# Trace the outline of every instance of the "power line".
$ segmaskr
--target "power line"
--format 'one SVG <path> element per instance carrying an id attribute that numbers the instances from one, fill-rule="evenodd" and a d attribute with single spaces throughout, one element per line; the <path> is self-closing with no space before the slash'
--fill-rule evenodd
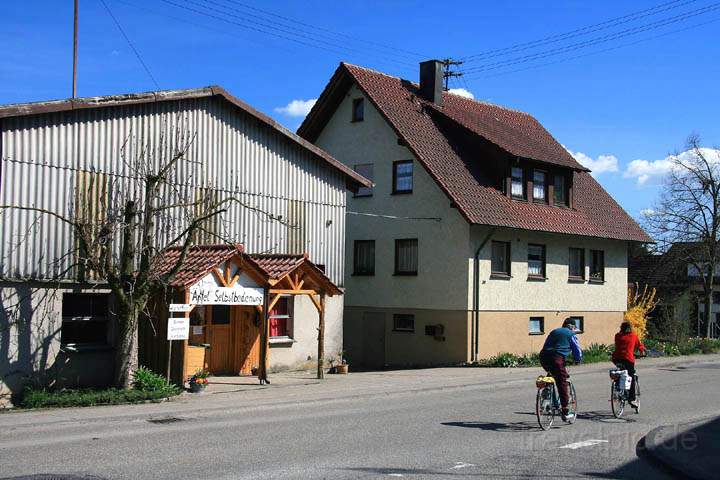
<path id="1" fill-rule="evenodd" d="M 715 18 L 705 22 L 666 32 L 634 41 L 603 49 L 569 57 L 550 62 L 547 62 L 522 68 L 506 71 L 488 75 L 476 76 L 475 79 L 484 78 L 491 78 L 520 72 L 544 67 L 553 65 L 576 59 L 608 52 L 646 42 L 667 36 L 690 30 L 720 21 L 720 18 Z"/>
<path id="2" fill-rule="evenodd" d="M 266 10 L 261 9 L 236 0 L 223 0 L 229 3 L 254 11 L 292 23 L 309 28 L 316 32 L 321 31 L 329 34 L 379 47 L 383 49 L 396 51 L 411 55 L 420 58 L 430 58 L 427 55 L 400 48 L 366 40 L 319 26 L 307 23 Z"/>
<path id="3" fill-rule="evenodd" d="M 147 65 L 142 58 L 139 52 L 135 47 L 127 35 L 117 19 L 110 9 L 105 0 L 100 0 L 103 5 L 114 22 L 120 32 L 134 53 L 140 63 L 152 81 L 158 91 L 161 89 L 158 83 L 153 75 Z"/>
<path id="4" fill-rule="evenodd" d="M 350 51 L 359 52 L 351 47 L 345 47 L 319 39 L 304 34 L 275 27 L 266 24 L 258 25 L 247 22 L 244 18 L 226 11 L 211 7 L 204 7 L 195 2 L 190 5 L 184 5 L 171 0 L 160 0 L 164 3 L 207 17 L 231 24 L 241 28 L 254 31 L 304 45 L 309 47 L 322 49 L 336 54 L 345 55 Z M 414 66 L 414 64 L 384 57 L 386 61 L 408 66 Z M 237 21 L 227 18 L 228 15 L 241 21 Z M 208 0 L 200 0 L 206 3 Z M 203 7 L 205 10 L 198 9 Z"/>
<path id="5" fill-rule="evenodd" d="M 635 35 L 680 22 L 697 16 L 706 14 L 720 9 L 720 2 L 680 15 L 630 29 L 570 45 L 540 52 L 533 54 L 497 62 L 481 65 L 465 71 L 464 73 L 469 74 L 478 73 L 541 59 L 561 54 L 570 52 L 630 36 Z"/>
<path id="6" fill-rule="evenodd" d="M 464 57 L 463 60 L 469 63 L 476 61 L 480 58 L 484 59 L 498 57 L 533 48 L 566 40 L 611 28 L 643 18 L 661 13 L 688 5 L 698 0 L 674 0 L 644 10 L 638 11 L 622 16 L 613 18 L 602 22 L 577 29 L 571 31 L 552 35 L 536 40 L 520 43 L 507 47 L 495 49 Z"/>

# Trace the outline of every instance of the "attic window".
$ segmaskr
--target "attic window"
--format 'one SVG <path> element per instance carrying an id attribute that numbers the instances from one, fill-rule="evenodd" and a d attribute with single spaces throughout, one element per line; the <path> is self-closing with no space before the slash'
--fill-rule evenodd
<path id="1" fill-rule="evenodd" d="M 554 174 L 554 205 L 560 205 L 567 206 L 567 190 L 566 179 L 565 175 L 561 174 Z"/>
<path id="2" fill-rule="evenodd" d="M 364 120 L 364 98 L 358 98 L 353 100 L 352 105 L 352 122 L 358 122 Z"/>
<path id="3" fill-rule="evenodd" d="M 547 202 L 546 187 L 547 189 L 546 172 L 539 170 L 534 170 L 533 175 L 533 200 L 540 202 Z"/>
<path id="4" fill-rule="evenodd" d="M 519 167 L 513 167 L 511 173 L 511 191 L 512 197 L 517 198 L 524 198 L 524 180 L 523 169 Z"/>

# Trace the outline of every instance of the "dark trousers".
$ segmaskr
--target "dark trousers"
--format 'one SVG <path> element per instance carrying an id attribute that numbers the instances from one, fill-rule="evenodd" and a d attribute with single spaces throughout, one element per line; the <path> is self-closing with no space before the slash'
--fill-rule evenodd
<path id="1" fill-rule="evenodd" d="M 558 390 L 563 411 L 567 411 L 569 400 L 569 388 L 568 381 L 569 375 L 566 369 L 564 357 L 558 354 L 550 352 L 540 352 L 540 361 L 542 366 L 555 380 Z"/>
<path id="2" fill-rule="evenodd" d="M 628 373 L 632 378 L 631 388 L 629 392 L 629 401 L 633 403 L 636 399 L 636 383 L 637 379 L 636 375 L 635 364 L 632 362 L 625 360 L 614 360 L 614 363 L 619 367 L 628 371 Z"/>

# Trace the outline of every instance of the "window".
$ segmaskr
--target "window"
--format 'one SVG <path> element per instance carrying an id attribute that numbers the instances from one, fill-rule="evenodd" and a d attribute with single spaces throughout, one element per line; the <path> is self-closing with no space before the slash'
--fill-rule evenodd
<path id="1" fill-rule="evenodd" d="M 395 241 L 395 275 L 417 275 L 418 269 L 418 239 L 399 239 Z"/>
<path id="2" fill-rule="evenodd" d="M 511 193 L 512 197 L 519 198 L 524 198 L 524 192 L 525 188 L 524 181 L 523 169 L 519 167 L 513 167 L 511 170 Z"/>
<path id="3" fill-rule="evenodd" d="M 529 334 L 533 335 L 544 334 L 544 317 L 529 317 Z"/>
<path id="4" fill-rule="evenodd" d="M 574 322 L 577 334 L 578 333 L 582 333 L 584 330 L 584 317 L 580 316 L 571 316 L 570 319 Z"/>
<path id="5" fill-rule="evenodd" d="M 413 163 L 411 159 L 406 161 L 397 161 L 393 163 L 393 194 L 404 193 L 412 193 L 413 189 Z"/>
<path id="6" fill-rule="evenodd" d="M 492 241 L 491 271 L 491 275 L 496 276 L 510 276 L 511 271 L 510 252 L 510 242 Z"/>
<path id="7" fill-rule="evenodd" d="M 270 338 L 292 338 L 292 318 L 291 297 L 281 297 L 270 312 L 269 317 Z"/>
<path id="8" fill-rule="evenodd" d="M 557 205 L 567 206 L 567 190 L 566 179 L 565 175 L 561 174 L 554 174 L 554 204 Z"/>
<path id="9" fill-rule="evenodd" d="M 374 275 L 375 263 L 375 240 L 356 240 L 354 243 L 354 264 L 353 275 Z"/>
<path id="10" fill-rule="evenodd" d="M 354 166 L 355 171 L 369 180 L 374 180 L 373 164 L 362 164 Z M 373 187 L 367 187 L 361 186 L 355 194 L 354 197 L 368 197 L 373 195 Z"/>
<path id="11" fill-rule="evenodd" d="M 364 121 L 364 98 L 358 98 L 353 100 L 352 107 L 352 121 L 355 122 Z"/>
<path id="12" fill-rule="evenodd" d="M 569 276 L 570 279 L 579 280 L 585 280 L 585 255 L 584 249 L 578 248 L 569 248 L 569 260 L 568 264 Z"/>
<path id="13" fill-rule="evenodd" d="M 529 244 L 528 247 L 528 277 L 545 278 L 546 268 L 545 245 Z"/>
<path id="14" fill-rule="evenodd" d="M 590 281 L 600 282 L 604 282 L 604 251 L 598 250 L 591 250 L 590 275 Z"/>
<path id="15" fill-rule="evenodd" d="M 108 346 L 108 294 L 64 293 L 62 297 L 62 312 L 61 345 L 66 346 L 76 347 L 85 346 Z"/>
<path id="16" fill-rule="evenodd" d="M 542 171 L 538 170 L 533 170 L 533 200 L 547 202 L 546 193 L 546 173 Z"/>
<path id="17" fill-rule="evenodd" d="M 393 330 L 401 332 L 415 332 L 415 318 L 413 314 L 393 314 Z"/>

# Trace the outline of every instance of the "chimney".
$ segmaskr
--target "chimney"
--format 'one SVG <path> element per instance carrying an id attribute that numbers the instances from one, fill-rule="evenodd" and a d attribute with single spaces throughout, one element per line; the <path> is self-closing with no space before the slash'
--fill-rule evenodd
<path id="1" fill-rule="evenodd" d="M 429 60 L 420 63 L 420 96 L 425 99 L 432 102 L 438 106 L 442 106 L 443 100 L 442 94 L 443 92 L 443 82 L 444 78 L 443 73 L 443 62 L 436 60 Z"/>

